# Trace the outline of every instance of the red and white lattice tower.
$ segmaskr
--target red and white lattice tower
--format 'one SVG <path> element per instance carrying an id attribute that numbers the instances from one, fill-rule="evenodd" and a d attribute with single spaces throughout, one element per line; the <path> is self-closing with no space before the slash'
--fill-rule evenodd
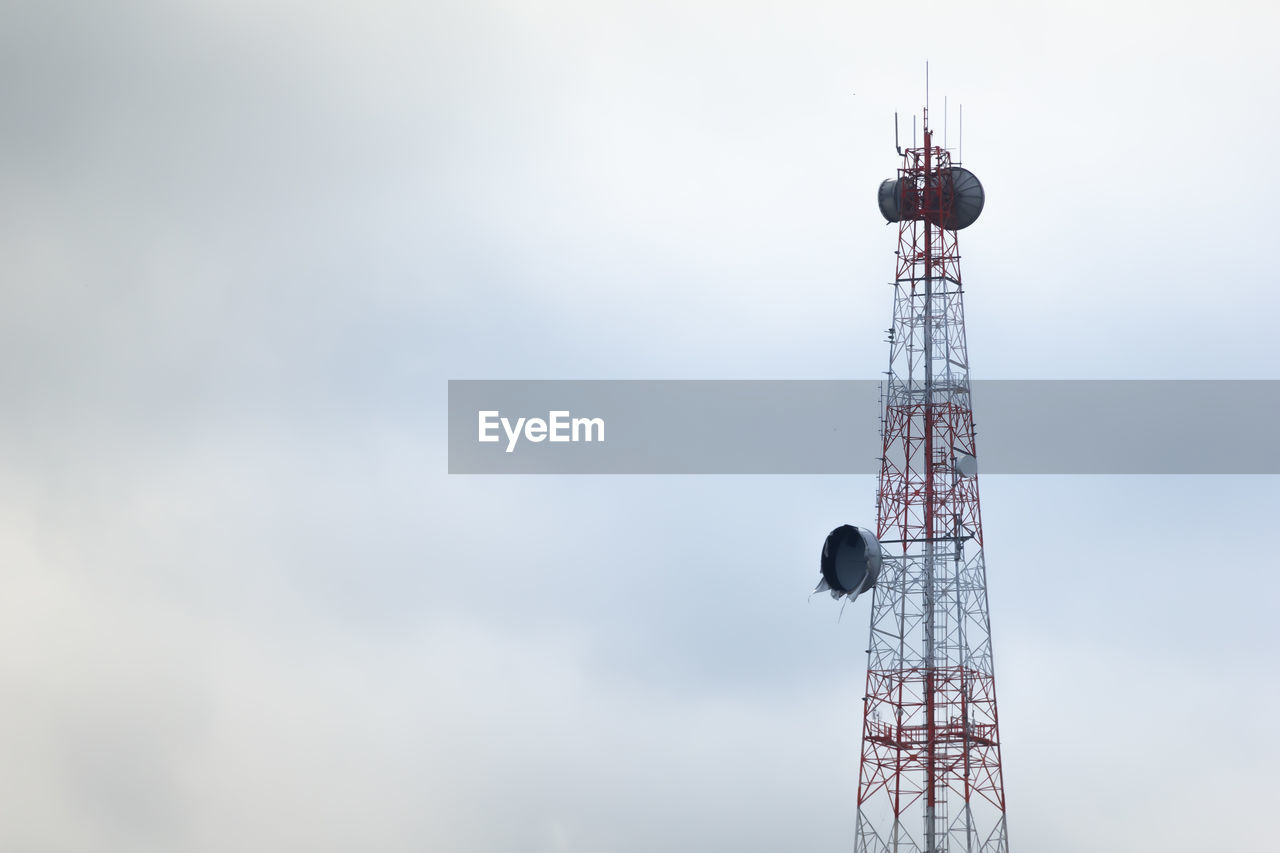
<path id="1" fill-rule="evenodd" d="M 893 318 L 882 424 L 883 452 L 877 499 L 877 529 L 882 562 L 873 592 L 854 850 L 867 853 L 1008 851 L 999 731 L 983 544 L 957 230 L 971 223 L 983 206 L 983 191 L 973 174 L 952 164 L 949 151 L 935 144 L 925 108 L 922 147 L 905 149 L 897 181 L 886 181 L 881 190 L 881 210 L 899 225 Z"/>

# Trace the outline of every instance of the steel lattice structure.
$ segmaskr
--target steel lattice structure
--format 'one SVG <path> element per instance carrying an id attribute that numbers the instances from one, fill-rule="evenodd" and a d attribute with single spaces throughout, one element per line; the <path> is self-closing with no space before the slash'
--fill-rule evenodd
<path id="1" fill-rule="evenodd" d="M 986 581 L 960 265 L 956 231 L 945 227 L 953 173 L 949 151 L 934 145 L 925 110 L 924 146 L 906 149 L 898 173 L 904 207 L 916 213 L 900 220 L 890 361 L 885 385 L 882 427 L 883 453 L 877 500 L 877 534 L 883 546 L 883 566 L 873 594 L 858 796 L 855 851 L 870 853 L 1008 851 L 1000 745 Z"/>

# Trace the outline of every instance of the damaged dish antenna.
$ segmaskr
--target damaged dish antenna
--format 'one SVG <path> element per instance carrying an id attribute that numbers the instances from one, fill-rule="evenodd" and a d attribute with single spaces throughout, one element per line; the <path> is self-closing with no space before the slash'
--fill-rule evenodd
<path id="1" fill-rule="evenodd" d="M 882 563 L 881 546 L 872 531 L 850 525 L 842 525 L 828 535 L 823 545 L 820 562 L 821 579 L 814 591 L 829 591 L 832 597 L 838 599 L 846 595 L 851 601 L 875 585 Z"/>

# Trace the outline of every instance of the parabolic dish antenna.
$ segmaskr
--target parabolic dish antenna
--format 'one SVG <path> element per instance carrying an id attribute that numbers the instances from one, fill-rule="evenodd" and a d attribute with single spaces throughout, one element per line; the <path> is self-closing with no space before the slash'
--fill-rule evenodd
<path id="1" fill-rule="evenodd" d="M 925 202 L 932 194 L 911 179 L 889 179 L 881 183 L 878 193 L 879 210 L 889 223 L 905 220 L 923 220 L 947 229 L 960 230 L 973 224 L 979 216 L 985 204 L 985 192 L 977 176 L 963 167 L 951 167 L 935 174 L 929 182 L 938 182 L 935 204 Z"/>
<path id="2" fill-rule="evenodd" d="M 824 543 L 820 561 L 821 579 L 815 591 L 829 591 L 834 599 L 847 595 L 852 600 L 874 586 L 882 563 L 881 547 L 873 532 L 850 525 L 843 525 L 830 532 Z"/>

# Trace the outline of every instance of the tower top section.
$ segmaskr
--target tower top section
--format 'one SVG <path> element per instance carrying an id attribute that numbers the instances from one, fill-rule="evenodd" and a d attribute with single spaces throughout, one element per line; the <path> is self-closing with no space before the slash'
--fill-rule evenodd
<path id="1" fill-rule="evenodd" d="M 878 189 L 878 207 L 887 222 L 923 221 L 937 227 L 955 231 L 971 226 L 980 215 L 985 203 L 985 192 L 980 181 L 973 172 L 952 163 L 949 150 L 933 145 L 933 134 L 928 126 L 926 106 L 924 128 L 924 146 L 905 149 L 896 146 L 903 159 L 903 165 L 898 171 L 898 177 L 885 180 Z M 897 134 L 895 117 L 895 143 Z"/>

